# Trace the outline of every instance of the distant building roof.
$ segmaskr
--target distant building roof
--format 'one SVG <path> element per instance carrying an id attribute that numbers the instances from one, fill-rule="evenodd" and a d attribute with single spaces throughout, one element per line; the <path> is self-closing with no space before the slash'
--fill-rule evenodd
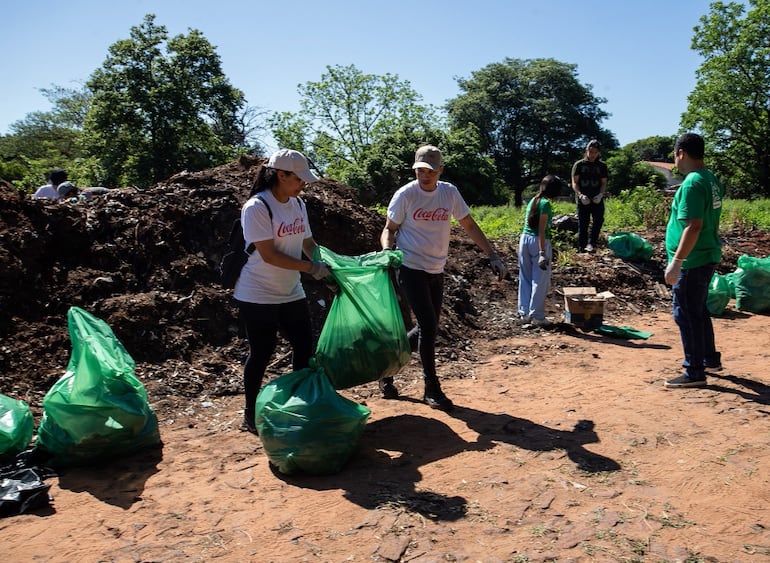
<path id="1" fill-rule="evenodd" d="M 643 162 L 647 164 L 662 172 L 665 176 L 667 181 L 667 185 L 670 187 L 680 184 L 680 179 L 673 177 L 672 170 L 675 164 L 666 162 L 645 161 Z"/>

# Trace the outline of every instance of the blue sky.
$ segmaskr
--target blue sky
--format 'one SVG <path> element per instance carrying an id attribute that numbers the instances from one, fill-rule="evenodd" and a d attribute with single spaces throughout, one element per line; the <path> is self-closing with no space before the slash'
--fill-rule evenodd
<path id="1" fill-rule="evenodd" d="M 622 145 L 652 135 L 674 135 L 695 83 L 695 72 L 703 60 L 690 48 L 694 27 L 709 10 L 708 0 L 603 0 L 475 1 L 461 0 L 383 1 L 303 0 L 283 1 L 121 0 L 113 3 L 100 0 L 29 0 L 5 4 L 3 32 L 0 36 L 0 73 L 3 83 L 3 100 L 0 106 L 0 134 L 9 134 L 9 125 L 33 111 L 49 111 L 50 105 L 38 89 L 55 85 L 77 89 L 106 58 L 109 45 L 130 35 L 130 27 L 140 25 L 146 13 L 156 14 L 156 24 L 165 26 L 171 36 L 197 29 L 215 46 L 231 84 L 245 92 L 248 104 L 269 111 L 298 111 L 297 84 L 318 80 L 329 66 L 354 64 L 363 73 L 379 74 L 391 73 L 408 82 L 425 102 L 439 106 L 459 94 L 456 77 L 467 78 L 474 71 L 507 58 L 550 58 L 576 65 L 579 82 L 591 85 L 594 95 L 608 99 L 602 108 L 613 115 L 602 124 L 614 133 Z"/>

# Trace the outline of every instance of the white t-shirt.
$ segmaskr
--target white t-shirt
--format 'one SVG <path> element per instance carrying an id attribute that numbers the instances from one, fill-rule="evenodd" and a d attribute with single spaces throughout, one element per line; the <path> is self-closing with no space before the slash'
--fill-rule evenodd
<path id="1" fill-rule="evenodd" d="M 57 190 L 53 186 L 49 184 L 49 185 L 42 186 L 37 189 L 32 198 L 39 199 L 47 199 L 60 200 L 59 195 Z"/>
<path id="2" fill-rule="evenodd" d="M 399 189 L 391 199 L 387 214 L 388 219 L 400 225 L 396 240 L 396 248 L 403 251 L 403 265 L 409 268 L 421 270 L 431 273 L 442 273 L 447 259 L 450 236 L 451 218 L 458 220 L 465 218 L 471 212 L 456 186 L 450 183 L 439 181 L 434 191 L 426 191 L 421 188 L 418 181 L 414 180 Z"/>
<path id="3" fill-rule="evenodd" d="M 302 258 L 303 241 L 312 236 L 306 209 L 297 198 L 291 198 L 285 203 L 280 203 L 268 189 L 258 194 L 268 203 L 273 215 L 272 221 L 265 204 L 256 197 L 251 197 L 244 205 L 241 211 L 241 218 L 246 244 L 273 239 L 276 251 L 298 259 Z M 265 263 L 256 249 L 251 255 L 244 267 L 234 289 L 234 297 L 240 301 L 263 304 L 276 304 L 292 302 L 304 298 L 305 293 L 300 281 L 300 271 L 281 268 Z"/>

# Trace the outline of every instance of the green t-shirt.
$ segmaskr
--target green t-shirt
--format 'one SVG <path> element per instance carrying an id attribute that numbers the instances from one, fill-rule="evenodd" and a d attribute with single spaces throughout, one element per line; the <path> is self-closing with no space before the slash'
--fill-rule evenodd
<path id="1" fill-rule="evenodd" d="M 538 205 L 538 218 L 544 214 L 548 216 L 545 233 L 545 239 L 550 240 L 551 236 L 550 229 L 553 212 L 551 204 L 549 200 L 543 197 L 540 197 Z M 532 198 L 529 202 L 526 209 L 523 233 L 535 236 L 539 234 L 537 230 L 534 230 L 529 227 L 527 219 L 530 213 L 531 207 L 536 198 Z"/>
<path id="2" fill-rule="evenodd" d="M 676 192 L 672 202 L 671 213 L 666 230 L 666 249 L 669 261 L 674 257 L 688 219 L 702 219 L 703 223 L 697 242 L 682 266 L 683 269 L 690 269 L 712 263 L 718 263 L 721 259 L 721 243 L 718 232 L 724 194 L 724 187 L 709 169 L 703 168 L 689 173 Z"/>

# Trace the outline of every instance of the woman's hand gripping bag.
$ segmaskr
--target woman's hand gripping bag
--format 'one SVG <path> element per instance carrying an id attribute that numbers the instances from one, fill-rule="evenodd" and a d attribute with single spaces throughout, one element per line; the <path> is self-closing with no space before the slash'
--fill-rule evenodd
<path id="1" fill-rule="evenodd" d="M 257 398 L 255 422 L 265 451 L 270 461 L 282 474 L 304 473 L 314 475 L 332 474 L 340 471 L 353 452 L 371 414 L 369 409 L 342 396 L 335 390 L 322 370 L 313 366 L 275 378 L 262 388 Z"/>
<path id="2" fill-rule="evenodd" d="M 134 374 L 135 365 L 134 361 L 105 322 L 77 307 L 71 307 L 68 313 L 68 325 L 72 348 L 72 353 L 66 372 L 52 387 L 43 399 L 44 412 L 38 432 L 37 447 L 50 455 L 52 466 L 84 465 L 96 461 L 126 455 L 160 443 L 157 419 L 148 402 L 146 391 Z"/>
<path id="3" fill-rule="evenodd" d="M 343 389 L 378 380 L 383 377 L 395 375 L 410 361 L 411 351 L 403 319 L 394 287 L 388 269 L 400 267 L 402 258 L 402 251 L 385 250 L 354 257 L 337 254 L 320 245 L 315 251 L 314 260 L 321 260 L 329 266 L 332 275 L 340 290 L 333 301 L 318 340 L 315 359 L 325 372 L 336 389 Z"/>

